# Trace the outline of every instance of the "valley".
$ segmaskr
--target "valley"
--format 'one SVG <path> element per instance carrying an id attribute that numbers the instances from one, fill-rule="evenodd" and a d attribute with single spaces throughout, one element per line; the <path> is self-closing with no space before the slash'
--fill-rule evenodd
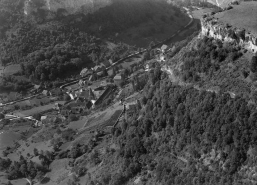
<path id="1" fill-rule="evenodd" d="M 255 12 L 255 2 L 243 2 L 231 4 L 223 9 L 214 5 L 222 6 L 227 3 L 219 1 L 201 5 L 174 2 L 148 0 L 136 1 L 112 0 L 102 4 L 98 1 L 68 1 L 58 2 L 53 0 L 42 6 L 36 8 L 34 2 L 28 2 L 34 9 L 24 14 L 25 18 L 11 28 L 6 25 L 0 28 L 3 35 L 0 46 L 1 51 L 0 116 L 0 184 L 27 185 L 37 184 L 54 185 L 155 185 L 174 184 L 178 185 L 205 184 L 256 184 L 256 109 L 257 97 L 256 80 L 257 64 L 255 34 L 254 17 L 245 12 Z M 77 10 L 84 3 L 90 13 Z M 58 6 L 64 7 L 68 10 L 57 15 Z M 236 17 L 237 13 L 244 16 Z"/>

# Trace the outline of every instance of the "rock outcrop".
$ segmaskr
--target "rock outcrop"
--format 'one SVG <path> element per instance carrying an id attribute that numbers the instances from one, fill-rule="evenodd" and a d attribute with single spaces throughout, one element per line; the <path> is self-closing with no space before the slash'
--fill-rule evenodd
<path id="1" fill-rule="evenodd" d="M 244 0 L 207 0 L 207 2 L 211 3 L 219 7 L 223 8 L 236 1 L 239 1 L 237 2 L 242 1 Z"/>
<path id="2" fill-rule="evenodd" d="M 64 9 L 69 13 L 74 13 L 78 11 L 80 11 L 86 14 L 89 13 L 91 13 L 101 8 L 111 4 L 112 2 L 112 0 L 40 0 L 44 3 L 43 8 L 47 9 L 54 12 L 58 10 L 59 9 Z M 25 3 L 24 9 L 24 13 L 27 14 L 35 9 L 31 2 L 36 1 L 40 1 L 38 0 L 26 0 Z"/>
<path id="3" fill-rule="evenodd" d="M 254 34 L 246 30 L 233 27 L 227 24 L 224 24 L 218 21 L 218 19 L 211 15 L 207 15 L 209 16 L 204 16 L 201 20 L 202 29 L 201 34 L 203 36 L 213 37 L 214 39 L 218 39 L 224 42 L 234 42 L 248 50 L 256 54 L 257 50 L 257 35 Z"/>

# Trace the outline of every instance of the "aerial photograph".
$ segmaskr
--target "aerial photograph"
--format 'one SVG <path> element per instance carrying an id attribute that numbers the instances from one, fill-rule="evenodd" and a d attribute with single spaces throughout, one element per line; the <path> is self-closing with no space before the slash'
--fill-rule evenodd
<path id="1" fill-rule="evenodd" d="M 0 0 L 0 185 L 257 185 L 257 0 Z"/>

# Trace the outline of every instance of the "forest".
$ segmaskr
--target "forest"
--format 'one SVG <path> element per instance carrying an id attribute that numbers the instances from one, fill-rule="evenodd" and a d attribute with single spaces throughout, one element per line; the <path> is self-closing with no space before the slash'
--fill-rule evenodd
<path id="1" fill-rule="evenodd" d="M 113 131 L 113 136 L 120 147 L 116 154 L 121 162 L 120 173 L 112 176 L 110 184 L 121 184 L 138 175 L 148 184 L 189 184 L 247 184 L 251 180 L 255 180 L 255 178 L 251 173 L 251 167 L 256 165 L 256 147 L 257 134 L 255 121 L 257 113 L 255 105 L 248 105 L 244 98 L 238 97 L 232 100 L 228 93 L 220 94 L 197 90 L 192 87 L 183 87 L 171 83 L 166 75 L 157 66 L 153 73 L 150 74 L 149 81 L 145 87 L 141 103 L 128 120 L 123 122 L 121 126 Z"/>

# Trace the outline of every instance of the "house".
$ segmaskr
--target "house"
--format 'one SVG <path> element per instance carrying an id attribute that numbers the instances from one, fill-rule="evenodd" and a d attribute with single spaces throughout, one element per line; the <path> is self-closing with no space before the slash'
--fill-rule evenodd
<path id="1" fill-rule="evenodd" d="M 71 113 L 74 114 L 80 114 L 83 110 L 83 108 L 81 107 L 72 107 L 71 109 Z"/>
<path id="2" fill-rule="evenodd" d="M 71 100 L 73 100 L 77 97 L 76 96 L 74 92 L 68 92 L 66 93 L 70 96 Z"/>
<path id="3" fill-rule="evenodd" d="M 46 90 L 44 90 L 43 89 L 42 94 L 46 96 L 51 96 L 51 95 L 50 91 Z"/>
<path id="4" fill-rule="evenodd" d="M 36 92 L 40 92 L 38 91 L 42 90 L 43 87 L 40 85 L 34 85 L 34 90 L 35 88 Z"/>
<path id="5" fill-rule="evenodd" d="M 117 74 L 113 79 L 114 80 L 114 84 L 118 86 L 121 86 L 123 82 L 123 78 L 121 74 Z"/>
<path id="6" fill-rule="evenodd" d="M 160 58 L 159 61 L 162 62 L 166 61 L 166 56 L 162 54 L 160 54 Z"/>
<path id="7" fill-rule="evenodd" d="M 47 116 L 41 116 L 40 120 L 42 121 L 47 119 Z"/>
<path id="8" fill-rule="evenodd" d="M 105 73 L 103 71 L 99 71 L 98 73 L 97 71 L 97 76 L 101 76 Z"/>
<path id="9" fill-rule="evenodd" d="M 162 53 L 165 53 L 166 49 L 167 51 L 168 46 L 166 45 L 162 45 L 161 50 Z"/>
<path id="10" fill-rule="evenodd" d="M 81 70 L 83 71 L 80 72 L 80 76 L 83 77 L 88 76 L 86 75 L 92 74 L 92 69 L 85 68 Z"/>
<path id="11" fill-rule="evenodd" d="M 110 65 L 113 65 L 113 60 L 111 59 L 107 60 L 109 61 Z"/>
<path id="12" fill-rule="evenodd" d="M 85 86 L 86 85 L 86 81 L 82 80 L 79 80 L 79 86 Z"/>
<path id="13" fill-rule="evenodd" d="M 63 105 L 58 103 L 55 103 L 54 107 L 52 108 L 55 110 L 56 110 L 60 111 Z"/>
<path id="14" fill-rule="evenodd" d="M 93 69 L 96 73 L 99 72 L 103 71 L 105 68 L 106 67 L 102 64 L 95 66 Z"/>
<path id="15" fill-rule="evenodd" d="M 59 96 L 63 94 L 62 89 L 60 88 L 57 88 L 50 90 L 50 93 L 54 96 Z"/>
<path id="16" fill-rule="evenodd" d="M 145 69 L 145 71 L 149 71 L 149 64 L 146 64 Z"/>
<path id="17" fill-rule="evenodd" d="M 126 107 L 126 112 L 128 116 L 130 116 L 134 113 L 132 112 L 136 112 L 137 110 L 137 104 L 129 104 L 131 105 L 126 105 L 125 109 Z"/>
<path id="18" fill-rule="evenodd" d="M 95 96 L 95 95 L 92 90 L 91 88 L 90 88 L 86 90 L 81 92 L 78 97 L 81 98 L 85 100 L 85 99 L 89 100 L 96 99 Z"/>

